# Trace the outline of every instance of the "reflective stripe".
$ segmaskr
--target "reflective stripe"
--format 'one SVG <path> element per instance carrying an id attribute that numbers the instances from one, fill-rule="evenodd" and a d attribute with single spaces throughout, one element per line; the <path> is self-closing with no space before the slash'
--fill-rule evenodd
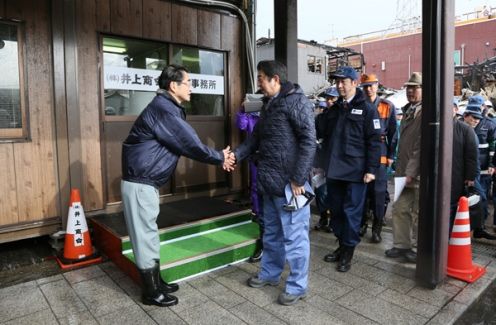
<path id="1" fill-rule="evenodd" d="M 452 233 L 459 232 L 470 232 L 470 225 L 468 224 L 464 225 L 454 225 L 452 231 Z"/>
<path id="2" fill-rule="evenodd" d="M 463 246 L 470 245 L 471 243 L 470 237 L 466 237 L 468 238 L 450 238 L 449 243 L 451 245 L 459 246 Z"/>
<path id="3" fill-rule="evenodd" d="M 478 148 L 480 149 L 484 148 L 488 148 L 489 146 L 489 144 L 487 143 L 483 144 L 479 144 Z"/>
<path id="4" fill-rule="evenodd" d="M 481 172 L 480 170 L 480 175 L 488 175 L 489 173 L 489 171 L 487 170 L 482 170 Z"/>
<path id="5" fill-rule="evenodd" d="M 455 220 L 458 219 L 462 220 L 465 219 L 469 219 L 469 212 L 467 211 L 463 211 L 465 212 L 457 212 L 455 219 Z"/>

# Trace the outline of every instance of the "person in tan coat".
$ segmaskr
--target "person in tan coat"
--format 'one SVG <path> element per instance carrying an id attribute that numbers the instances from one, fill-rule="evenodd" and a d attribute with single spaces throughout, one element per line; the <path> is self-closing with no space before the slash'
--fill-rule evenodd
<path id="1" fill-rule="evenodd" d="M 406 177 L 406 185 L 398 199 L 394 204 L 392 217 L 393 225 L 393 248 L 386 250 L 386 257 L 395 258 L 403 257 L 407 262 L 416 263 L 416 252 L 412 249 L 416 244 L 419 204 L 420 159 L 421 133 L 422 89 L 422 75 L 418 72 L 414 72 L 405 84 L 407 91 L 406 96 L 409 103 L 402 108 L 404 115 L 400 130 L 400 138 L 398 154 L 396 165 L 395 177 Z"/>

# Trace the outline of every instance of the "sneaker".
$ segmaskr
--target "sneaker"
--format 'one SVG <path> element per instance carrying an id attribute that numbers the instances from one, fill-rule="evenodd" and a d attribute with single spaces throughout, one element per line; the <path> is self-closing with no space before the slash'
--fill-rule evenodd
<path id="1" fill-rule="evenodd" d="M 254 276 L 247 280 L 248 287 L 249 286 L 255 288 L 260 288 L 268 285 L 273 286 L 277 286 L 279 283 L 279 281 L 274 281 L 264 280 L 257 277 L 259 276 Z"/>
<path id="2" fill-rule="evenodd" d="M 298 302 L 299 299 L 303 299 L 306 298 L 306 293 L 301 294 L 299 295 L 295 295 L 289 294 L 284 292 L 279 295 L 278 300 L 279 304 L 289 306 L 289 305 L 293 305 Z"/>

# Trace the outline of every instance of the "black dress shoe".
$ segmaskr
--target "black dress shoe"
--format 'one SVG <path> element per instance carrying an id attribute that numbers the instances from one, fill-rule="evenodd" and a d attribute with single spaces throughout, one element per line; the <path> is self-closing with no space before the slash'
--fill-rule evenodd
<path id="1" fill-rule="evenodd" d="M 394 247 L 390 249 L 385 251 L 385 255 L 390 258 L 396 258 L 404 256 L 407 251 L 409 251 L 409 249 L 402 249 Z"/>
<path id="2" fill-rule="evenodd" d="M 341 255 L 342 255 L 338 263 L 337 267 L 337 271 L 340 272 L 345 272 L 349 271 L 351 267 L 351 263 L 355 248 L 353 247 L 344 246 L 344 248 Z"/>
<path id="3" fill-rule="evenodd" d="M 383 240 L 382 239 L 379 233 L 375 232 L 372 232 L 372 235 L 370 241 L 372 243 L 379 243 Z"/>
<path id="4" fill-rule="evenodd" d="M 417 257 L 417 253 L 411 250 L 408 250 L 404 255 L 406 262 L 411 263 L 416 263 Z"/>
<path id="5" fill-rule="evenodd" d="M 476 238 L 482 238 L 490 240 L 496 240 L 496 235 L 491 234 L 486 231 L 486 230 L 479 228 L 480 229 L 475 229 L 473 232 L 473 237 Z"/>
<path id="6" fill-rule="evenodd" d="M 344 246 L 339 246 L 335 251 L 329 254 L 325 255 L 324 260 L 326 262 L 330 263 L 339 261 Z"/>

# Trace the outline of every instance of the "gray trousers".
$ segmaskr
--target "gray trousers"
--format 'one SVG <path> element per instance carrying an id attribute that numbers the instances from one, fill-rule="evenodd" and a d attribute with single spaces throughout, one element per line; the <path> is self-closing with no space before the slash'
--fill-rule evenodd
<path id="1" fill-rule="evenodd" d="M 405 187 L 398 200 L 394 203 L 392 216 L 393 228 L 393 246 L 397 248 L 406 249 L 410 249 L 417 246 L 418 215 L 419 209 L 419 192 L 418 181 L 416 181 L 415 187 Z"/>
<path id="2" fill-rule="evenodd" d="M 135 258 L 136 264 L 139 269 L 147 269 L 151 268 L 155 265 L 155 261 L 159 259 L 160 243 L 156 221 L 159 213 L 159 193 L 157 189 L 152 186 L 144 184 L 129 182 L 121 180 L 121 189 L 124 214 L 127 227 Z"/>

